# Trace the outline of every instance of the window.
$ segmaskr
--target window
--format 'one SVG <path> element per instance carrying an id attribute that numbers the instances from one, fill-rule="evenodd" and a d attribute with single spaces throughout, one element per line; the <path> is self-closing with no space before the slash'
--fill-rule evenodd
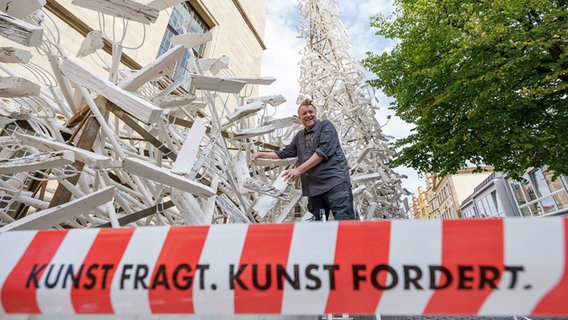
<path id="1" fill-rule="evenodd" d="M 522 183 L 522 187 L 526 197 L 530 201 L 536 200 L 536 194 L 530 180 L 531 180 L 529 176 L 528 175 L 524 175 L 524 180 Z"/>
<path id="2" fill-rule="evenodd" d="M 536 170 L 530 173 L 531 179 L 534 183 L 534 184 L 539 196 L 546 196 L 550 194 L 551 192 L 542 170 Z"/>
<path id="3" fill-rule="evenodd" d="M 527 202 L 525 198 L 524 193 L 519 182 L 515 181 L 511 181 L 510 184 L 516 199 L 518 205 L 520 206 L 526 204 L 526 202 Z"/>
<path id="4" fill-rule="evenodd" d="M 563 209 L 568 207 L 568 194 L 566 188 L 563 184 L 562 179 L 559 177 L 553 180 L 553 174 L 549 172 L 545 172 L 545 178 L 547 182 L 551 192 L 554 196 L 554 199 L 559 209 Z"/>
<path id="5" fill-rule="evenodd" d="M 497 195 L 496 191 L 493 191 L 484 195 L 474 201 L 476 207 L 479 213 L 480 217 L 484 218 L 491 217 L 501 217 L 505 215 L 502 211 L 502 207 Z"/>
<path id="6" fill-rule="evenodd" d="M 485 197 L 489 205 L 490 210 L 493 216 L 497 216 L 499 213 L 499 204 L 497 201 L 496 193 L 494 190 L 493 192 Z"/>
<path id="7" fill-rule="evenodd" d="M 552 182 L 552 174 L 547 172 L 544 167 L 530 172 L 524 176 L 525 181 L 521 182 L 510 181 L 510 185 L 517 201 L 517 204 L 523 216 L 537 216 L 552 213 L 564 208 L 568 208 L 568 193 L 560 178 Z"/>
<path id="8" fill-rule="evenodd" d="M 556 207 L 554 199 L 552 197 L 548 197 L 551 193 L 550 189 L 543 173 L 541 169 L 534 171 L 530 173 L 531 179 L 533 181 L 537 194 L 541 198 L 541 203 L 544 213 L 548 213 L 556 211 Z"/>
<path id="9" fill-rule="evenodd" d="M 466 219 L 473 219 L 477 218 L 477 215 L 474 207 L 473 207 L 466 209 L 463 213 L 463 217 Z"/>
<path id="10" fill-rule="evenodd" d="M 206 33 L 209 29 L 203 19 L 199 16 L 195 10 L 188 2 L 184 2 L 173 7 L 172 12 L 159 49 L 157 56 L 160 56 L 172 47 L 171 38 L 175 35 L 179 35 L 189 33 Z M 180 86 L 189 92 L 191 89 L 191 83 L 190 72 L 188 68 L 188 64 L 191 57 L 190 51 L 185 48 L 182 58 L 174 67 L 172 73 L 168 75 L 175 81 L 181 78 L 184 79 Z M 196 56 L 201 57 L 204 51 L 204 45 L 192 48 L 192 50 Z"/>

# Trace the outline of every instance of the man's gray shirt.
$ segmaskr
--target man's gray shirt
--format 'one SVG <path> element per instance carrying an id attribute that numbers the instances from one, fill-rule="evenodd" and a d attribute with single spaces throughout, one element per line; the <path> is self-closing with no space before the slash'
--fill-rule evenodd
<path id="1" fill-rule="evenodd" d="M 340 143 L 335 127 L 329 120 L 317 120 L 314 126 L 311 130 L 300 130 L 294 137 L 290 144 L 283 149 L 275 152 L 280 159 L 287 158 L 298 157 L 298 165 L 302 164 L 310 158 L 315 152 L 323 158 L 322 162 L 307 171 L 301 175 L 302 194 L 305 196 L 317 196 L 329 190 L 342 182 L 350 183 L 347 161 L 342 149 Z"/>

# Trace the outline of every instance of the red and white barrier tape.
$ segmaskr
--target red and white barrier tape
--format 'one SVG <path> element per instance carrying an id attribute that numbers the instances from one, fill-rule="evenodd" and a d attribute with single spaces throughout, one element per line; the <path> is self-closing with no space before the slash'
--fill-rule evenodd
<path id="1" fill-rule="evenodd" d="M 0 314 L 127 314 L 134 315 L 157 314 L 293 314 L 304 315 L 333 313 L 411 315 L 537 315 L 568 316 L 568 218 L 518 219 L 502 220 L 428 220 L 424 221 L 344 222 L 282 224 L 218 225 L 199 227 L 150 227 L 111 229 L 89 229 L 62 231 L 13 231 L 0 234 Z"/>

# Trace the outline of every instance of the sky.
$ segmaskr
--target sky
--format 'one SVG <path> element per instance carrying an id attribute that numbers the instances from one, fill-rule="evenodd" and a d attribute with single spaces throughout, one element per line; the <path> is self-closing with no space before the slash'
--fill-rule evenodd
<path id="1" fill-rule="evenodd" d="M 296 102 L 299 92 L 299 84 L 298 86 L 300 51 L 304 44 L 304 39 L 298 38 L 299 18 L 298 2 L 294 0 L 267 0 L 268 11 L 264 41 L 267 47 L 263 54 L 262 76 L 276 78 L 275 82 L 269 86 L 261 86 L 260 95 L 267 95 L 282 94 L 288 102 L 278 107 L 278 115 L 290 115 L 295 113 L 297 109 Z M 342 22 L 349 34 L 352 45 L 350 52 L 357 61 L 364 59 L 367 51 L 378 53 L 391 50 L 397 41 L 390 39 L 386 39 L 375 35 L 375 31 L 370 26 L 370 17 L 380 12 L 388 16 L 393 10 L 393 0 L 335 0 L 339 9 Z M 394 111 L 387 108 L 392 99 L 377 90 L 376 95 L 379 100 L 379 109 L 377 115 L 377 120 L 383 127 L 383 133 L 396 139 L 406 137 L 410 132 L 412 126 L 395 116 Z M 425 186 L 425 179 L 413 169 L 399 166 L 395 171 L 408 177 L 402 181 L 402 186 L 411 192 L 416 193 L 419 186 Z M 373 73 L 367 73 L 366 77 L 370 79 L 377 78 Z M 386 118 L 390 115 L 391 119 Z"/>

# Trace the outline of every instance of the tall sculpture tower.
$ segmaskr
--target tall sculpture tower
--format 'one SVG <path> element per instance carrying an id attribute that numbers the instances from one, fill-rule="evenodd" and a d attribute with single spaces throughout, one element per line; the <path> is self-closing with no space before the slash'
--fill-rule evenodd
<path id="1" fill-rule="evenodd" d="M 342 139 L 343 146 L 350 165 L 356 209 L 367 219 L 382 218 L 401 218 L 405 216 L 401 204 L 401 196 L 408 193 L 401 185 L 402 176 L 391 169 L 386 164 L 391 158 L 393 151 L 389 149 L 388 143 L 389 139 L 383 134 L 380 125 L 375 117 L 378 107 L 372 89 L 364 84 L 364 70 L 349 52 L 351 45 L 348 33 L 341 21 L 337 5 L 335 0 L 300 0 L 299 5 L 301 22 L 300 33 L 307 43 L 301 52 L 300 71 L 300 99 L 311 98 L 318 107 L 319 118 L 331 120 L 335 124 Z"/>

